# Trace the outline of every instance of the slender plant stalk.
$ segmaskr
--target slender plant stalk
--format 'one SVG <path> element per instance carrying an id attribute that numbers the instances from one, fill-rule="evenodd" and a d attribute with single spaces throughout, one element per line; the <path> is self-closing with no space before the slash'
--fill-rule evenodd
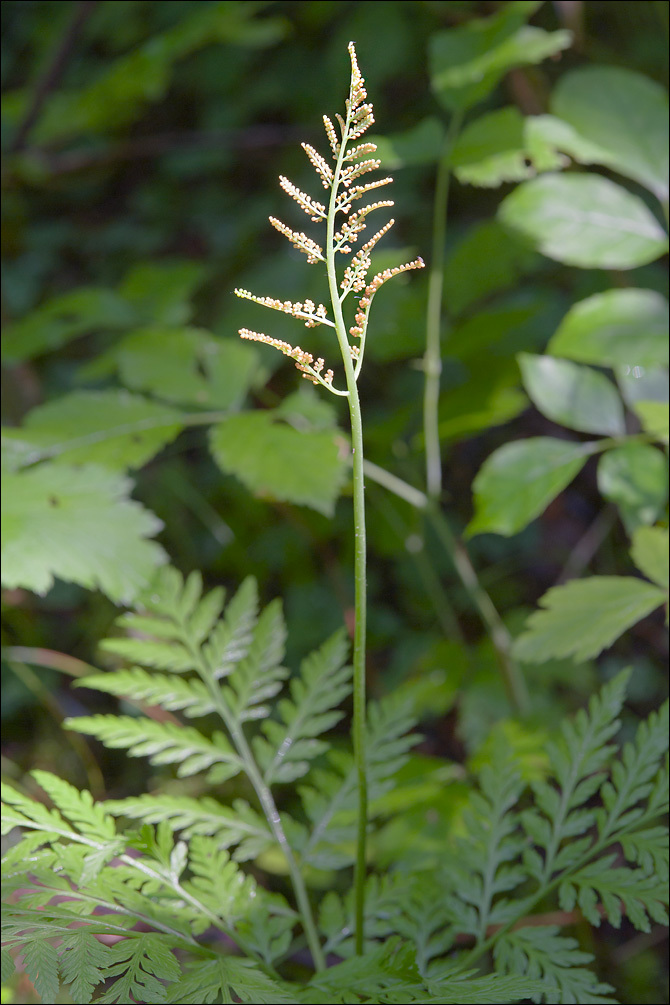
<path id="1" fill-rule="evenodd" d="M 316 971 L 324 970 L 326 965 L 305 883 L 299 867 L 285 833 L 279 812 L 271 791 L 263 778 L 241 726 L 231 714 L 219 688 L 214 683 L 200 650 L 192 645 L 184 626 L 181 640 L 193 657 L 195 669 L 206 687 L 217 712 L 225 724 L 244 765 L 244 769 L 257 795 L 274 836 L 286 860 L 304 930 Z"/>
<path id="2" fill-rule="evenodd" d="M 364 944 L 364 910 L 368 805 L 366 761 L 366 670 L 365 666 L 367 601 L 366 558 L 365 488 L 362 414 L 358 389 L 344 318 L 335 262 L 335 217 L 340 178 L 345 155 L 352 114 L 350 100 L 342 141 L 333 179 L 328 210 L 326 248 L 328 281 L 338 340 L 343 362 L 347 387 L 352 439 L 353 479 L 354 561 L 355 596 L 354 601 L 355 616 L 353 662 L 353 724 L 352 728 L 354 756 L 358 787 L 358 807 L 356 853 L 354 874 L 355 928 L 356 953 L 362 953 Z"/>
<path id="3" fill-rule="evenodd" d="M 451 176 L 450 153 L 460 129 L 461 113 L 454 113 L 446 136 L 437 171 L 433 216 L 433 232 L 431 261 L 429 271 L 429 284 L 426 329 L 426 348 L 423 360 L 424 378 L 424 402 L 423 407 L 427 494 L 432 499 L 439 499 L 442 489 L 442 475 L 438 412 L 441 370 L 441 329 L 448 200 Z"/>
<path id="4" fill-rule="evenodd" d="M 369 277 L 372 249 L 395 222 L 391 219 L 354 253 L 351 248 L 367 225 L 367 216 L 374 211 L 394 205 L 390 200 L 375 201 L 356 209 L 354 203 L 392 181 L 389 177 L 363 184 L 363 176 L 380 168 L 380 161 L 371 156 L 377 149 L 373 142 L 356 143 L 375 120 L 357 60 L 354 44 L 350 42 L 351 78 L 345 118 L 337 114 L 340 135 L 332 121 L 324 115 L 326 133 L 335 162 L 334 168 L 310 145 L 302 144 L 324 188 L 330 191 L 327 207 L 293 185 L 287 178 L 279 178 L 283 189 L 293 198 L 314 223 L 326 222 L 325 250 L 305 233 L 295 231 L 271 216 L 270 223 L 313 263 L 325 263 L 333 320 L 328 317 L 326 308 L 309 300 L 302 303 L 255 295 L 246 290 L 236 289 L 236 295 L 298 318 L 309 328 L 324 324 L 335 331 L 343 363 L 346 389 L 333 387 L 333 370 L 324 370 L 325 363 L 300 347 L 246 328 L 238 330 L 241 337 L 270 344 L 293 359 L 305 378 L 348 400 L 352 439 L 354 539 L 355 621 L 353 655 L 353 716 L 352 733 L 358 797 L 357 834 L 354 872 L 355 946 L 357 954 L 363 953 L 368 796 L 366 754 L 366 686 L 365 663 L 367 598 L 366 578 L 365 482 L 362 414 L 357 382 L 362 366 L 371 304 L 380 286 L 401 272 L 425 267 L 420 258 Z M 359 297 L 353 326 L 347 328 L 343 312 L 343 302 L 352 292 Z M 352 255 L 340 283 L 336 267 L 336 254 Z"/>

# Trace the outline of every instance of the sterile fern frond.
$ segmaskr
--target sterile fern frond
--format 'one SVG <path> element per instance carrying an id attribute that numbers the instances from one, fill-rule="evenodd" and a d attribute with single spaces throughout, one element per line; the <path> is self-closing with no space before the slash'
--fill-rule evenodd
<path id="1" fill-rule="evenodd" d="M 237 847 L 233 856 L 236 861 L 254 859 L 274 843 L 274 838 L 265 821 L 248 803 L 241 799 L 234 800 L 231 807 L 226 807 L 211 797 L 191 798 L 180 796 L 145 795 L 138 797 L 106 801 L 104 805 L 105 810 L 115 816 L 122 816 L 152 824 L 167 822 L 172 830 L 181 832 L 181 837 L 187 840 L 196 835 L 206 835 L 214 838 L 218 847 L 223 849 Z"/>
<path id="2" fill-rule="evenodd" d="M 242 769 L 242 762 L 222 733 L 216 731 L 210 741 L 194 728 L 170 723 L 162 723 L 146 718 L 134 718 L 129 716 L 95 715 L 65 720 L 65 727 L 93 736 L 109 748 L 126 749 L 131 757 L 148 757 L 151 764 L 176 764 L 178 777 L 185 777 L 207 769 L 213 769 L 213 776 L 218 780 L 232 777 Z"/>
<path id="3" fill-rule="evenodd" d="M 289 671 L 281 665 L 284 654 L 286 631 L 280 602 L 276 601 L 268 605 L 258 618 L 251 642 L 245 655 L 236 665 L 222 691 L 224 699 L 236 721 L 241 722 L 266 717 L 271 709 L 263 703 L 275 696 L 280 690 Z"/>
<path id="4" fill-rule="evenodd" d="M 278 702 L 277 707 L 281 721 L 266 719 L 262 726 L 264 736 L 256 738 L 254 749 L 267 783 L 289 782 L 304 775 L 309 770 L 309 761 L 327 749 L 328 744 L 316 738 L 334 726 L 344 714 L 336 708 L 350 692 L 351 667 L 343 666 L 347 656 L 348 648 L 344 632 L 340 631 L 302 663 L 300 675 L 292 680 L 290 685 L 291 699 L 284 698 Z"/>
<path id="5" fill-rule="evenodd" d="M 85 687 L 150 705 L 158 705 L 169 711 L 182 711 L 189 718 L 207 715 L 214 710 L 215 705 L 204 684 L 198 679 L 149 672 L 139 667 L 133 667 L 127 670 L 119 670 L 112 673 L 91 674 L 75 682 L 75 686 Z"/>

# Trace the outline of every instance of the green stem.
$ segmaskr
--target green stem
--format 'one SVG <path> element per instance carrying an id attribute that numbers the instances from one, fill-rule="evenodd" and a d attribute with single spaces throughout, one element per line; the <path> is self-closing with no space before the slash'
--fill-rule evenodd
<path id="1" fill-rule="evenodd" d="M 529 698 L 525 681 L 518 665 L 511 656 L 512 639 L 489 595 L 481 584 L 464 544 L 456 538 L 437 504 L 429 499 L 424 493 L 372 462 L 365 461 L 365 470 L 370 478 L 419 510 L 425 512 L 481 619 L 490 636 L 497 653 L 501 669 L 510 700 L 520 714 L 527 714 L 529 707 Z"/>
<path id="2" fill-rule="evenodd" d="M 429 281 L 426 332 L 426 346 L 423 363 L 425 381 L 423 410 L 426 465 L 426 481 L 428 497 L 438 499 L 442 490 L 442 477 L 438 411 L 441 370 L 441 349 L 440 345 L 448 198 L 451 177 L 450 154 L 461 124 L 461 113 L 454 113 L 446 136 L 437 171 L 433 216 L 433 234 Z"/>
<path id="3" fill-rule="evenodd" d="M 364 460 L 362 415 L 354 366 L 343 314 L 336 269 L 334 244 L 336 205 L 340 176 L 345 157 L 352 111 L 348 105 L 347 116 L 332 182 L 327 220 L 326 261 L 329 289 L 338 339 L 345 372 L 351 425 L 353 468 L 353 487 L 355 610 L 353 665 L 353 748 L 358 787 L 358 807 L 356 853 L 354 874 L 355 932 L 356 954 L 362 954 L 364 945 L 364 916 L 368 803 L 366 761 L 366 686 L 365 663 L 367 600 L 366 587 L 366 542 Z"/>
<path id="4" fill-rule="evenodd" d="M 264 780 L 240 724 L 231 713 L 198 648 L 191 644 L 186 626 L 182 625 L 182 641 L 193 657 L 196 670 L 207 689 L 218 714 L 224 723 L 243 762 L 245 771 L 257 795 L 269 825 L 286 861 L 308 944 L 316 970 L 321 971 L 327 968 L 305 883 L 299 867 L 285 833 L 279 812 L 270 788 Z"/>

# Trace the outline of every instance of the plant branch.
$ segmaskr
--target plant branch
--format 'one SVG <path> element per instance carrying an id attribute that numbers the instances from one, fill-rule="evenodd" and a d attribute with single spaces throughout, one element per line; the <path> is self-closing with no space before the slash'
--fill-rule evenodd
<path id="1" fill-rule="evenodd" d="M 57 88 L 69 60 L 73 53 L 77 40 L 84 25 L 98 4 L 98 0 L 82 0 L 75 8 L 74 15 L 61 38 L 49 64 L 38 81 L 26 113 L 18 128 L 10 146 L 10 152 L 15 153 L 23 150 L 29 134 L 39 118 L 42 108 L 50 93 Z"/>
<path id="2" fill-rule="evenodd" d="M 450 154 L 461 126 L 461 113 L 456 113 L 452 118 L 445 140 L 438 165 L 433 212 L 433 230 L 432 251 L 430 267 L 426 329 L 426 347 L 423 359 L 424 381 L 424 403 L 423 408 L 426 463 L 426 482 L 428 497 L 438 499 L 442 490 L 442 478 L 438 412 L 441 369 L 441 328 L 448 198 L 451 177 Z"/>

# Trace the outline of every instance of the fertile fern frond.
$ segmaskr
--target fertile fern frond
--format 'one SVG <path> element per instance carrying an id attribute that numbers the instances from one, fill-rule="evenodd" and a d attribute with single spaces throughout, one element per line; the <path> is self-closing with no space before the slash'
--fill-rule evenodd
<path id="1" fill-rule="evenodd" d="M 324 751 L 329 745 L 315 738 L 335 726 L 344 713 L 336 708 L 350 692 L 351 667 L 344 666 L 348 649 L 344 632 L 340 631 L 302 662 L 300 677 L 293 678 L 290 685 L 291 699 L 284 698 L 278 702 L 277 707 L 281 721 L 266 719 L 262 726 L 263 737 L 255 738 L 254 749 L 267 783 L 290 782 L 303 775 L 309 770 L 309 761 Z"/>

